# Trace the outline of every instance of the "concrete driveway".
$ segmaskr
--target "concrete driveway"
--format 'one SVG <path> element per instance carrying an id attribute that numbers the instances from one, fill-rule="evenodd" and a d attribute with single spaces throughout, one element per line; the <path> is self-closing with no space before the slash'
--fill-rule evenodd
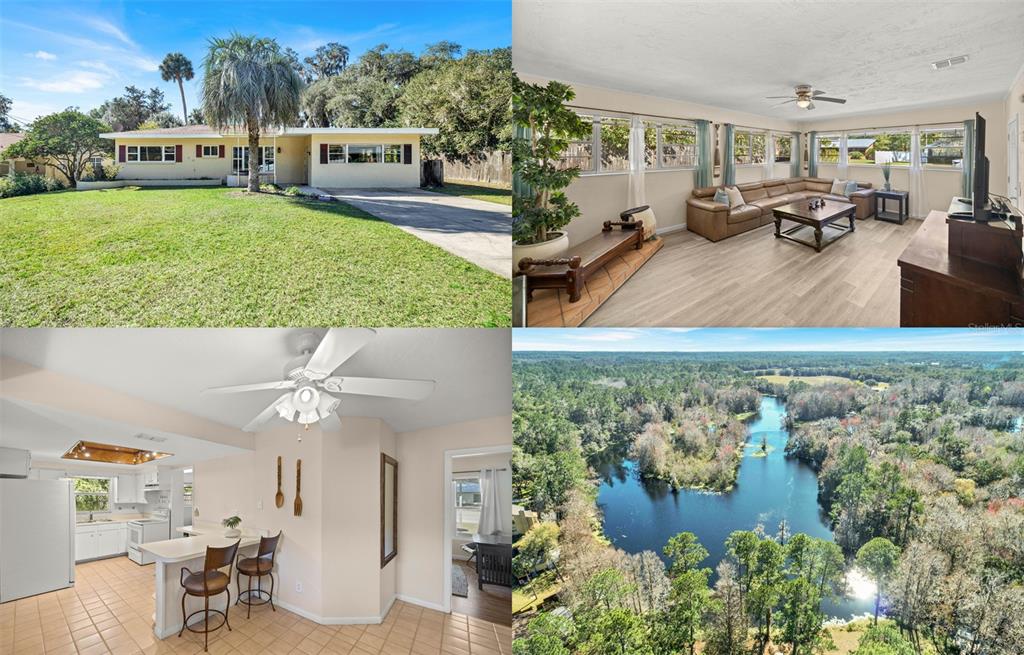
<path id="1" fill-rule="evenodd" d="M 323 189 L 325 193 L 367 212 L 445 250 L 506 278 L 511 278 L 511 208 L 500 204 L 413 189 Z"/>

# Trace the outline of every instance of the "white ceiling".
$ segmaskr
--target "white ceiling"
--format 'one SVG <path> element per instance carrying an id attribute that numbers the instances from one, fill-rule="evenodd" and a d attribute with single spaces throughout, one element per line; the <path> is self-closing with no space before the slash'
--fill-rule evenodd
<path id="1" fill-rule="evenodd" d="M 305 330 L 275 329 L 37 329 L 6 329 L 0 332 L 0 354 L 37 366 L 75 377 L 230 426 L 241 428 L 281 394 L 277 390 L 225 395 L 201 394 L 208 387 L 281 380 L 285 363 L 297 354 L 292 343 Z M 375 338 L 337 370 L 338 375 L 437 380 L 435 392 L 423 402 L 343 395 L 339 415 L 383 418 L 397 433 L 482 418 L 511 414 L 511 338 L 509 330 L 463 329 L 379 329 Z M 275 418 L 267 426 L 285 423 Z"/>
<path id="2" fill-rule="evenodd" d="M 1018 0 L 951 2 L 888 2 L 788 0 L 738 3 L 718 0 L 691 1 L 607 2 L 556 0 L 516 0 L 513 4 L 513 64 L 518 72 L 564 81 L 691 102 L 784 119 L 807 121 L 1005 96 L 1024 61 L 1024 3 Z M 799 110 L 792 104 L 776 108 L 765 97 L 789 94 L 797 84 L 809 84 L 833 97 L 847 98 L 846 105 L 818 102 L 814 111 Z M 932 61 L 967 54 L 968 63 L 940 72 L 929 67 Z"/>

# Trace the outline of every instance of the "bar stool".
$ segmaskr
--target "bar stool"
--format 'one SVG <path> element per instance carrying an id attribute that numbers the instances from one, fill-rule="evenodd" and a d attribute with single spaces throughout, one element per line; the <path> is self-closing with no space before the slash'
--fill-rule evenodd
<path id="1" fill-rule="evenodd" d="M 272 610 L 276 612 L 273 602 L 274 577 L 272 572 L 276 550 L 281 534 L 280 530 L 277 536 L 271 537 L 261 537 L 256 558 L 240 559 L 237 563 L 236 583 L 239 590 L 235 605 L 241 602 L 247 605 L 247 618 L 251 617 L 251 607 L 270 603 Z M 265 575 L 270 577 L 271 585 L 269 592 L 262 589 L 262 579 Z M 243 574 L 247 575 L 248 581 L 248 589 L 242 589 L 239 578 Z M 252 577 L 257 577 L 258 588 L 254 591 L 252 587 Z M 255 592 L 260 600 L 256 602 L 252 601 L 251 595 Z"/>
<path id="2" fill-rule="evenodd" d="M 207 546 L 203 570 L 197 573 L 182 567 L 180 582 L 185 592 L 182 597 L 183 626 L 178 635 L 180 638 L 186 628 L 191 632 L 204 634 L 204 652 L 208 651 L 208 633 L 218 630 L 222 625 L 226 625 L 230 632 L 231 627 L 228 621 L 228 612 L 230 605 L 230 575 L 240 540 L 229 546 L 221 548 Z M 185 616 L 185 603 L 188 596 L 202 597 L 204 601 L 204 608 Z M 226 592 L 228 597 L 224 612 L 209 607 L 209 598 Z M 204 613 L 204 630 L 193 629 L 188 622 L 194 615 Z M 208 624 L 210 612 L 223 615 L 224 621 L 211 630 Z M 228 566 L 227 574 L 219 570 Z"/>

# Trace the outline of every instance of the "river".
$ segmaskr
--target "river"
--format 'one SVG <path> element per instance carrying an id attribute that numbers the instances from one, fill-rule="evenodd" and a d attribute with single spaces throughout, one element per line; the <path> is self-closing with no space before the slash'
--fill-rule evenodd
<path id="1" fill-rule="evenodd" d="M 817 480 L 814 471 L 807 465 L 785 456 L 784 451 L 789 435 L 783 426 L 785 404 L 773 397 L 762 397 L 759 414 L 748 422 L 749 437 L 746 453 L 741 463 L 735 488 L 727 493 L 710 493 L 686 489 L 673 493 L 666 483 L 641 483 L 632 461 L 623 458 L 597 467 L 602 478 L 597 501 L 603 513 L 605 535 L 618 547 L 630 553 L 652 550 L 660 554 L 669 538 L 682 531 L 693 532 L 711 555 L 702 565 L 714 568 L 725 555 L 724 541 L 733 530 L 752 530 L 759 524 L 770 534 L 776 534 L 780 521 L 787 520 L 790 534 L 802 532 L 814 537 L 833 540 L 827 519 L 817 504 Z M 856 593 L 836 601 L 825 601 L 822 607 L 827 616 L 845 619 L 873 611 L 874 586 L 854 574 L 849 581 Z M 765 457 L 752 456 L 761 450 L 762 437 L 767 440 L 769 451 Z"/>

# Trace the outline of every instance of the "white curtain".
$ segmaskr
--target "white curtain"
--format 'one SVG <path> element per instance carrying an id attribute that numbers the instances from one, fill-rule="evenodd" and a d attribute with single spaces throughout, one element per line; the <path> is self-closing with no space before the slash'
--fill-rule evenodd
<path id="1" fill-rule="evenodd" d="M 848 148 L 847 135 L 844 131 L 840 136 L 839 162 L 837 168 L 837 177 L 841 180 L 848 180 Z"/>
<path id="2" fill-rule="evenodd" d="M 766 151 L 764 159 L 764 172 L 763 176 L 765 180 L 773 178 L 775 161 L 774 140 L 774 135 L 772 131 L 768 131 L 766 135 Z"/>
<path id="3" fill-rule="evenodd" d="M 914 126 L 911 133 L 911 163 L 909 173 L 909 216 L 914 217 L 923 217 L 927 211 L 924 199 L 924 179 L 921 158 L 920 135 L 919 126 Z"/>
<path id="4" fill-rule="evenodd" d="M 482 498 L 481 503 L 480 518 L 478 530 L 481 535 L 489 535 L 503 532 L 503 515 L 511 515 L 510 505 L 504 506 L 501 501 L 501 485 L 497 469 L 489 468 L 481 470 L 481 492 Z"/>
<path id="5" fill-rule="evenodd" d="M 645 197 L 645 183 L 644 179 L 645 165 L 645 143 L 644 124 L 638 116 L 632 116 L 628 151 L 630 168 L 628 197 L 627 208 L 633 208 L 647 204 Z"/>

